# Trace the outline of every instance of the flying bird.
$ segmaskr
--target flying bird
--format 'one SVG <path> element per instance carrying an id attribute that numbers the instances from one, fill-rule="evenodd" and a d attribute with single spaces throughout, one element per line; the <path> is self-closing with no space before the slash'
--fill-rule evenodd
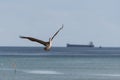
<path id="1" fill-rule="evenodd" d="M 44 50 L 49 51 L 51 49 L 53 40 L 56 35 L 58 34 L 61 29 L 63 29 L 63 24 L 62 27 L 51 37 L 50 37 L 48 42 L 38 39 L 31 37 L 20 36 L 20 38 L 25 39 L 27 39 L 31 41 L 39 43 L 45 46 L 44 49 Z"/>

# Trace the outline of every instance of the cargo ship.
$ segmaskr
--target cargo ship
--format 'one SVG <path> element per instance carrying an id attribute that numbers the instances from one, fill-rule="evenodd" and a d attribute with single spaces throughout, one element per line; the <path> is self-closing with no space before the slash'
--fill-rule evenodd
<path id="1" fill-rule="evenodd" d="M 90 42 L 88 45 L 80 44 L 69 44 L 68 42 L 67 47 L 95 47 L 93 43 L 94 42 Z"/>

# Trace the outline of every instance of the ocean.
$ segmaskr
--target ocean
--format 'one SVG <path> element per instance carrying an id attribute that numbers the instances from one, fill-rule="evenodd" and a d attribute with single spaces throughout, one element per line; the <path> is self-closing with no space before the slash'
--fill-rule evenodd
<path id="1" fill-rule="evenodd" d="M 40 47 L 0 47 L 0 80 L 120 80 L 120 48 L 77 48 L 55 47 L 50 51 L 45 51 Z"/>

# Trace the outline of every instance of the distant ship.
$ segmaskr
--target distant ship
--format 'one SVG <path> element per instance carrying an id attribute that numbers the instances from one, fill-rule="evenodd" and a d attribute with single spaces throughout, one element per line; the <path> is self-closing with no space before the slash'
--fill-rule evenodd
<path id="1" fill-rule="evenodd" d="M 93 41 L 92 43 L 91 41 L 88 45 L 78 44 L 69 44 L 68 42 L 67 47 L 94 47 Z"/>

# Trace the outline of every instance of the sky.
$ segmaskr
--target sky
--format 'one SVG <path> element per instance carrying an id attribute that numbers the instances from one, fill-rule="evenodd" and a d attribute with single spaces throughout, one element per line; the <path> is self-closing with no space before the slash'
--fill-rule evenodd
<path id="1" fill-rule="evenodd" d="M 93 42 L 95 46 L 106 46 L 106 47 L 110 46 L 115 47 L 115 46 L 120 47 L 120 8 L 120 4 L 119 6 L 120 0 L 0 0 L 0 46 L 43 46 L 37 43 L 31 42 L 27 40 L 20 39 L 19 36 L 29 36 L 37 38 L 46 41 L 48 41 L 49 37 L 51 37 L 64 23 L 64 28 L 60 32 L 54 39 L 53 46 L 66 46 L 67 43 L 76 44 L 87 44 L 91 41 Z"/>

